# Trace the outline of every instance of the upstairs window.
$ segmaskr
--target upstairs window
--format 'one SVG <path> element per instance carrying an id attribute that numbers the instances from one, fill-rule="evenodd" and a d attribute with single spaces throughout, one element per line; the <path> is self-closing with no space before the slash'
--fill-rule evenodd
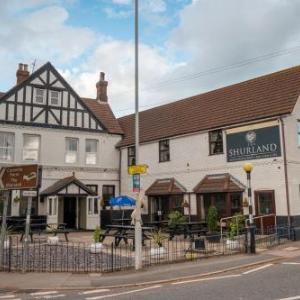
<path id="1" fill-rule="evenodd" d="M 212 131 L 209 132 L 209 145 L 210 155 L 223 154 L 223 134 L 221 128 L 220 130 L 216 130 Z"/>
<path id="2" fill-rule="evenodd" d="M 297 123 L 297 128 L 298 142 L 298 147 L 300 147 L 300 120 L 298 120 Z"/>
<path id="3" fill-rule="evenodd" d="M 44 89 L 36 88 L 35 91 L 35 103 L 40 104 L 44 104 L 45 100 L 45 91 Z"/>
<path id="4" fill-rule="evenodd" d="M 23 139 L 23 160 L 26 161 L 37 161 L 39 160 L 40 146 L 40 136 L 38 135 L 24 134 Z"/>
<path id="5" fill-rule="evenodd" d="M 128 147 L 128 166 L 136 165 L 134 164 L 136 163 L 135 156 L 135 146 L 130 146 L 132 147 Z"/>
<path id="6" fill-rule="evenodd" d="M 97 162 L 97 147 L 98 141 L 96 140 L 91 139 L 87 139 L 86 142 L 86 164 L 93 165 L 95 165 Z"/>
<path id="7" fill-rule="evenodd" d="M 55 106 L 59 106 L 60 104 L 60 92 L 56 91 L 50 91 L 50 104 Z"/>
<path id="8" fill-rule="evenodd" d="M 66 138 L 66 145 L 65 162 L 68 163 L 76 163 L 78 159 L 78 139 L 76 138 Z"/>
<path id="9" fill-rule="evenodd" d="M 14 153 L 14 134 L 12 133 L 0 132 L 0 160 L 3 161 L 13 161 Z"/>
<path id="10" fill-rule="evenodd" d="M 169 140 L 161 140 L 163 141 L 159 141 L 159 162 L 163 162 L 170 161 L 170 153 Z"/>

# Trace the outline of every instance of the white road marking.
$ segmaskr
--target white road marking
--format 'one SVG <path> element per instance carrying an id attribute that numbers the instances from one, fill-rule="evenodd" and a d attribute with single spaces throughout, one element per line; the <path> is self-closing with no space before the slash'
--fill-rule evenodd
<path id="1" fill-rule="evenodd" d="M 2 295 L 4 296 L 0 296 L 0 299 L 8 299 L 15 298 L 15 295 Z"/>
<path id="2" fill-rule="evenodd" d="M 262 270 L 269 267 L 273 266 L 273 264 L 267 264 L 262 266 L 261 266 L 257 268 L 253 269 L 250 270 L 242 273 L 244 275 L 245 275 L 258 271 Z"/>
<path id="3" fill-rule="evenodd" d="M 288 265 L 300 265 L 300 262 L 284 262 L 281 264 Z"/>
<path id="4" fill-rule="evenodd" d="M 173 285 L 177 285 L 189 283 L 205 281 L 214 280 L 230 278 L 236 277 L 240 277 L 242 275 L 240 274 L 235 274 L 233 275 L 228 275 L 215 277 L 203 278 L 190 280 L 175 282 L 171 284 Z"/>
<path id="5" fill-rule="evenodd" d="M 292 297 L 277 299 L 280 300 L 295 300 L 300 299 L 300 295 Z"/>
<path id="6" fill-rule="evenodd" d="M 61 298 L 67 296 L 64 294 L 55 294 L 53 295 L 44 295 L 46 296 L 33 297 L 36 299 L 48 299 Z M 13 298 L 12 300 L 14 300 Z"/>
<path id="7" fill-rule="evenodd" d="M 85 295 L 99 293 L 108 292 L 111 290 L 107 289 L 99 289 L 95 290 L 89 290 L 84 292 L 78 293 L 81 295 Z"/>
<path id="8" fill-rule="evenodd" d="M 29 294 L 32 296 L 38 296 L 51 295 L 59 293 L 56 291 L 48 291 L 46 292 L 37 292 Z"/>
<path id="9" fill-rule="evenodd" d="M 86 300 L 95 300 L 107 298 L 115 297 L 129 294 L 136 293 L 147 290 L 160 288 L 162 286 L 160 285 L 155 285 L 153 286 L 152 286 L 140 289 L 134 290 L 123 292 L 108 295 L 104 295 L 95 297 L 86 298 Z"/>

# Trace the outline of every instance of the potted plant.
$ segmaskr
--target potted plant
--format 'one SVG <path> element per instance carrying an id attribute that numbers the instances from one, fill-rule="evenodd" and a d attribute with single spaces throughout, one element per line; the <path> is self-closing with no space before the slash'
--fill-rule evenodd
<path id="1" fill-rule="evenodd" d="M 59 242 L 59 237 L 57 236 L 49 236 L 47 239 L 47 241 L 48 245 L 52 245 L 50 246 L 57 245 Z M 55 232 L 57 228 L 57 226 L 55 225 L 48 225 L 47 229 L 45 230 L 50 233 L 55 233 Z"/>
<path id="2" fill-rule="evenodd" d="M 182 224 L 186 222 L 187 222 L 187 217 L 182 214 L 181 212 L 177 211 L 172 211 L 168 216 L 168 226 L 170 230 L 170 237 L 172 238 L 175 234 L 179 232 L 182 233 L 183 229 L 183 228 Z"/>
<path id="3" fill-rule="evenodd" d="M 166 239 L 168 239 L 168 236 L 164 234 L 163 234 L 161 230 L 160 230 L 152 232 L 149 236 L 150 240 L 153 242 L 156 247 L 154 248 L 151 247 L 150 251 L 150 255 L 153 257 L 158 257 L 156 258 L 163 257 L 166 253 L 167 252 L 166 250 L 163 246 L 163 241 Z"/>
<path id="4" fill-rule="evenodd" d="M 234 215 L 234 216 L 231 220 L 228 227 L 229 227 L 226 243 L 227 247 L 231 249 L 235 249 L 239 248 L 239 234 L 240 232 L 241 234 L 245 227 L 245 218 L 243 214 L 239 213 L 238 213 Z"/>
<path id="5" fill-rule="evenodd" d="M 207 239 L 208 241 L 217 243 L 218 242 L 220 241 L 220 235 L 218 231 L 218 212 L 215 206 L 210 206 L 208 210 L 207 221 L 208 228 Z"/>
<path id="6" fill-rule="evenodd" d="M 94 254 L 99 253 L 100 253 L 103 247 L 103 244 L 99 241 L 101 241 L 102 232 L 99 226 L 97 226 L 94 231 L 93 236 L 94 244 L 93 242 L 90 246 L 90 252 Z"/>

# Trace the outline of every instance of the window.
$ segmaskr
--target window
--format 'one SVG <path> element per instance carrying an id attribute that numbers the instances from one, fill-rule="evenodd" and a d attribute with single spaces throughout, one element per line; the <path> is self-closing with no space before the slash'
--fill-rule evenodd
<path id="1" fill-rule="evenodd" d="M 135 146 L 130 146 L 132 147 L 128 147 L 128 166 L 136 165 L 135 164 Z"/>
<path id="2" fill-rule="evenodd" d="M 39 160 L 40 142 L 40 136 L 38 135 L 24 134 L 23 139 L 23 160 L 26 161 L 37 161 Z"/>
<path id="3" fill-rule="evenodd" d="M 209 139 L 210 155 L 221 154 L 223 153 L 223 135 L 222 130 L 216 130 L 214 131 L 210 131 L 209 134 Z"/>
<path id="4" fill-rule="evenodd" d="M 91 139 L 87 139 L 86 142 L 86 164 L 95 165 L 97 162 L 97 147 L 98 141 L 96 140 Z"/>
<path id="5" fill-rule="evenodd" d="M 66 145 L 65 162 L 68 163 L 76 163 L 78 158 L 78 139 L 76 138 L 66 138 Z"/>
<path id="6" fill-rule="evenodd" d="M 60 92 L 56 91 L 50 91 L 50 104 L 55 106 L 59 106 L 60 104 Z"/>
<path id="7" fill-rule="evenodd" d="M 48 215 L 53 216 L 57 214 L 57 198 L 55 197 L 49 197 L 48 200 Z"/>
<path id="8" fill-rule="evenodd" d="M 2 132 L 0 132 L 0 160 L 3 161 L 12 161 L 14 156 L 14 134 L 10 133 Z"/>
<path id="9" fill-rule="evenodd" d="M 300 120 L 298 120 L 297 123 L 297 129 L 298 143 L 299 148 L 300 146 Z"/>
<path id="10" fill-rule="evenodd" d="M 109 200 L 113 197 L 115 197 L 115 186 L 113 185 L 103 185 L 102 190 L 103 205 L 104 207 L 109 206 Z"/>
<path id="11" fill-rule="evenodd" d="M 86 186 L 92 191 L 96 193 L 98 196 L 98 185 L 87 184 Z"/>
<path id="12" fill-rule="evenodd" d="M 98 197 L 89 197 L 88 200 L 88 214 L 91 215 L 93 214 L 96 215 L 99 213 L 98 204 L 99 200 L 98 202 Z"/>
<path id="13" fill-rule="evenodd" d="M 44 104 L 45 94 L 45 90 L 43 89 L 36 88 L 35 91 L 35 102 L 39 104 Z"/>
<path id="14" fill-rule="evenodd" d="M 170 153 L 169 140 L 161 140 L 163 141 L 159 141 L 159 162 L 163 162 L 170 161 Z"/>

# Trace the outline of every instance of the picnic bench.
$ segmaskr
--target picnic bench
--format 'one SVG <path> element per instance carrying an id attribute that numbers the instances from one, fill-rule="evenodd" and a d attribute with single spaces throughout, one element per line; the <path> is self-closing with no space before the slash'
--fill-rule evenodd
<path id="1" fill-rule="evenodd" d="M 168 228 L 167 231 L 169 232 L 170 236 L 170 240 L 172 240 L 175 236 L 176 235 L 183 235 L 186 240 L 187 237 L 192 238 L 196 235 L 199 237 L 205 235 L 206 235 L 207 231 L 208 231 L 207 226 L 205 222 L 185 222 L 183 223 L 174 225 L 174 226 Z"/>
<path id="2" fill-rule="evenodd" d="M 134 246 L 135 234 L 135 226 L 129 225 L 107 225 L 105 230 L 103 234 L 101 234 L 101 240 L 99 241 L 103 242 L 105 238 L 109 236 L 114 238 L 115 247 L 116 246 L 118 246 L 123 239 L 126 245 L 127 244 L 129 239 L 133 240 L 133 244 Z M 143 226 L 141 227 L 142 231 L 142 243 L 144 246 L 144 241 L 149 238 L 148 237 L 146 233 L 149 232 L 153 231 L 154 227 L 149 227 Z"/>

